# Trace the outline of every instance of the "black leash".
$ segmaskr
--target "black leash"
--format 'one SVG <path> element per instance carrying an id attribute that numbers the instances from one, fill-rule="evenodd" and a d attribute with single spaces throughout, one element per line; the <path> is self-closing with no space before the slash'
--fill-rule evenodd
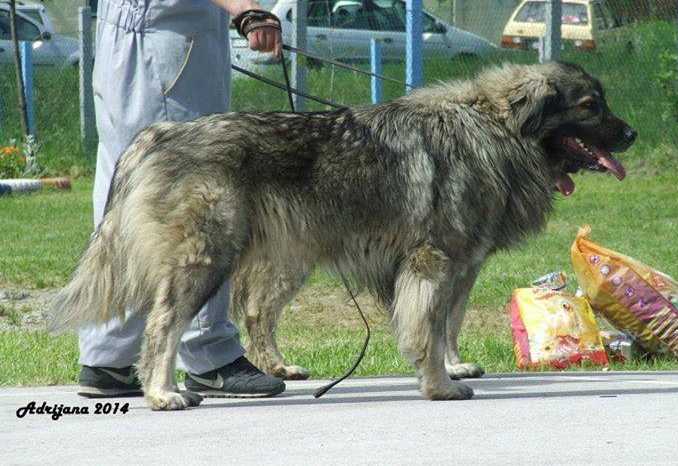
<path id="1" fill-rule="evenodd" d="M 234 70 L 279 89 L 287 91 L 290 105 L 294 113 L 294 106 L 292 98 L 292 94 L 299 95 L 307 99 L 338 109 L 347 107 L 303 92 L 291 87 L 287 68 L 284 62 L 284 56 L 281 55 L 281 62 L 285 81 L 284 85 L 265 77 L 236 65 L 230 65 Z M 411 88 L 415 88 L 402 81 L 360 69 L 335 60 L 319 56 L 298 48 L 283 44 L 282 49 L 290 52 L 298 54 L 317 60 L 321 61 L 368 76 L 375 77 L 382 80 L 396 83 Z"/>
<path id="2" fill-rule="evenodd" d="M 347 108 L 334 103 L 317 97 L 311 96 L 291 87 L 289 75 L 282 50 L 280 60 L 285 81 L 284 86 L 274 81 L 232 64 L 233 69 L 272 86 L 286 91 L 292 112 L 296 112 L 293 99 L 294 94 L 337 108 Z M 346 289 L 357 309 L 366 327 L 367 333 L 361 352 L 351 368 L 339 378 L 320 388 L 314 392 L 314 397 L 319 398 L 341 382 L 352 375 L 364 357 L 368 346 L 371 334 L 369 324 L 353 293 L 350 288 L 348 281 L 339 267 L 335 262 L 335 267 Z M 271 26 L 266 21 L 271 19 L 277 22 L 276 29 L 281 30 L 280 21 L 274 14 L 260 10 L 247 10 L 236 17 L 233 21 L 240 35 L 246 38 L 248 33 L 255 29 Z M 316 56 L 300 49 L 283 44 L 283 49 L 315 59 L 320 60 L 361 73 L 402 84 L 405 84 L 395 79 L 385 77 L 349 66 L 342 63 Z"/>
<path id="3" fill-rule="evenodd" d="M 328 58 L 319 56 L 311 53 L 305 50 L 284 44 L 282 49 L 295 53 L 320 61 L 324 62 L 365 75 L 378 78 L 385 81 L 388 81 L 414 89 L 414 86 L 408 84 L 399 80 L 374 73 L 355 67 L 349 65 L 345 63 Z"/>
<path id="4" fill-rule="evenodd" d="M 252 78 L 260 81 L 289 93 L 299 95 L 310 100 L 339 109 L 346 107 L 324 99 L 310 95 L 290 87 L 289 83 L 289 79 L 286 75 L 287 86 L 242 68 L 236 65 L 231 65 L 232 69 Z M 290 105 L 293 109 L 293 101 L 290 101 Z"/>
<path id="5" fill-rule="evenodd" d="M 314 396 L 316 399 L 321 397 L 335 386 L 347 378 L 350 377 L 357 368 L 365 355 L 369 342 L 371 334 L 369 324 L 355 297 L 350 288 L 347 280 L 341 270 L 337 268 L 339 274 L 345 287 L 357 309 L 365 325 L 367 333 L 362 349 L 357 359 L 349 370 L 344 373 L 341 377 L 318 389 L 314 392 Z"/>
<path id="6" fill-rule="evenodd" d="M 352 375 L 357 368 L 364 357 L 368 346 L 371 334 L 369 324 L 353 293 L 350 288 L 348 281 L 343 273 L 335 262 L 335 267 L 346 289 L 357 309 L 366 327 L 367 334 L 361 351 L 357 359 L 349 370 L 344 373 L 341 377 L 320 388 L 313 393 L 316 399 L 321 397 L 335 386 Z M 285 78 L 290 107 L 294 113 L 296 111 L 294 105 L 287 67 L 283 56 L 281 56 L 281 65 L 283 69 L 283 74 Z"/>

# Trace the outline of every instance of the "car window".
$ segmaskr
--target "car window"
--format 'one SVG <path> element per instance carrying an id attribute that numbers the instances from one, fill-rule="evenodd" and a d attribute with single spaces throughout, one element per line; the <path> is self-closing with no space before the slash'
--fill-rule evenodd
<path id="1" fill-rule="evenodd" d="M 4 13 L 3 11 L 0 11 L 0 40 L 9 40 L 11 37 L 9 19 Z"/>
<path id="2" fill-rule="evenodd" d="M 332 27 L 347 29 L 370 29 L 370 15 L 362 2 L 350 1 L 338 1 L 335 4 L 331 12 L 331 21 Z"/>
<path id="3" fill-rule="evenodd" d="M 20 17 L 17 17 L 17 36 L 19 41 L 33 41 L 39 39 L 40 35 L 39 29 L 34 25 L 28 21 Z M 8 11 L 0 11 L 0 39 L 5 40 L 11 40 L 11 33 L 9 13 Z"/>
<path id="4" fill-rule="evenodd" d="M 309 2 L 308 13 L 308 26 L 317 27 L 339 28 L 348 29 L 369 29 L 368 15 L 362 1 L 354 0 L 318 0 Z"/>
<path id="5" fill-rule="evenodd" d="M 402 32 L 406 30 L 405 19 L 405 4 L 399 1 L 385 0 L 376 0 L 365 2 L 369 6 L 371 25 L 373 30 L 392 31 L 398 31 Z"/>
<path id="6" fill-rule="evenodd" d="M 405 3 L 401 0 L 313 0 L 309 2 L 308 17 L 308 25 L 318 27 L 361 29 L 380 31 L 393 31 L 404 32 L 406 28 L 406 12 Z M 423 31 L 427 33 L 439 33 L 443 32 L 433 17 L 424 12 L 423 19 Z"/>
<path id="7" fill-rule="evenodd" d="M 21 9 L 20 12 L 24 15 L 31 18 L 32 19 L 38 24 L 42 26 L 44 26 L 43 18 L 39 10 L 33 9 Z"/>
<path id="8" fill-rule="evenodd" d="M 307 25 L 317 27 L 331 27 L 331 15 L 332 7 L 334 2 L 327 0 L 321 0 L 319 1 L 310 1 L 308 7 L 308 18 Z M 292 22 L 292 11 L 291 8 L 288 12 L 288 20 Z"/>
<path id="9" fill-rule="evenodd" d="M 587 9 L 585 4 L 562 3 L 562 23 L 569 25 L 587 25 L 589 21 Z M 519 22 L 534 23 L 544 23 L 545 19 L 545 2 L 526 2 L 515 17 L 515 21 Z"/>

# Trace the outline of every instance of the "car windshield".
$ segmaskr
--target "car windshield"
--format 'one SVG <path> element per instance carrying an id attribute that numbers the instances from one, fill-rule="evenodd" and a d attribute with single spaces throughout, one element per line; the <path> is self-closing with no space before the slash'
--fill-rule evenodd
<path id="1" fill-rule="evenodd" d="M 568 25 L 587 25 L 589 21 L 587 8 L 585 4 L 571 3 L 562 3 L 562 23 Z M 541 1 L 531 1 L 525 3 L 516 16 L 515 21 L 527 23 L 544 23 L 545 19 L 545 2 Z"/>

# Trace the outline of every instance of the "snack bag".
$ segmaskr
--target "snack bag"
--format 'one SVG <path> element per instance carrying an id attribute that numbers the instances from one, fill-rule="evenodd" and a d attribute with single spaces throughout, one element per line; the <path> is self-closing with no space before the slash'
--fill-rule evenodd
<path id="1" fill-rule="evenodd" d="M 591 306 L 619 330 L 630 333 L 645 350 L 652 352 L 670 352 L 678 356 L 678 283 L 666 275 L 651 268 L 631 258 L 600 246 L 588 239 L 590 227 L 586 226 L 580 229 L 571 249 L 571 256 L 574 270 L 580 285 L 589 299 Z"/>
<path id="2" fill-rule="evenodd" d="M 546 288 L 533 287 L 514 290 L 513 294 L 508 306 L 511 322 L 515 353 L 518 367 L 522 369 L 538 367 L 548 365 L 557 369 L 563 369 L 572 364 L 587 360 L 600 365 L 608 365 L 608 360 L 593 313 L 587 301 L 583 298 L 576 297 L 567 292 Z"/>

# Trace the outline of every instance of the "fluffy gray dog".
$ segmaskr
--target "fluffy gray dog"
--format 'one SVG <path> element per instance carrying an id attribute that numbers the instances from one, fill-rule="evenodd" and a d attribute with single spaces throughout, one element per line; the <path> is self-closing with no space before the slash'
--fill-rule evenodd
<path id="1" fill-rule="evenodd" d="M 627 149 L 636 137 L 635 131 L 609 111 L 601 84 L 577 66 L 561 64 L 525 66 L 507 65 L 486 71 L 473 81 L 453 82 L 423 89 L 383 105 L 321 113 L 217 114 L 186 123 L 158 123 L 141 132 L 118 163 L 103 222 L 93 236 L 71 281 L 55 299 L 53 329 L 105 321 L 131 308 L 148 315 L 139 371 L 147 401 L 153 409 L 173 410 L 199 404 L 199 395 L 178 391 L 174 376 L 177 345 L 188 322 L 224 280 L 236 274 L 236 305 L 244 309 L 249 333 L 267 370 L 293 374 L 301 369 L 286 366 L 275 347 L 274 330 L 278 314 L 316 263 L 338 268 L 371 291 L 391 316 L 400 350 L 416 368 L 422 393 L 428 399 L 468 399 L 473 390 L 447 374 L 479 375 L 480 367 L 460 364 L 456 342 L 466 301 L 481 266 L 490 253 L 510 246 L 543 227 L 556 189 L 568 196 L 575 187 L 569 174 L 584 168 L 624 176 L 624 169 L 609 153 Z"/>

